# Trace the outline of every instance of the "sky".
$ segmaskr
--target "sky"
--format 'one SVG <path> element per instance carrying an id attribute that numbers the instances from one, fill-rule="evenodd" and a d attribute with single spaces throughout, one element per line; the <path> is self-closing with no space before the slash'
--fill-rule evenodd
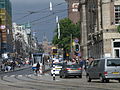
<path id="1" fill-rule="evenodd" d="M 24 24 L 30 22 L 31 26 L 31 30 L 36 33 L 36 36 L 39 42 L 43 40 L 44 34 L 47 38 L 49 42 L 50 41 L 52 40 L 55 33 L 54 32 L 54 31 L 56 27 L 56 16 L 58 16 L 60 20 L 61 19 L 67 17 L 67 5 L 65 1 L 66 0 L 10 0 L 12 4 L 12 16 L 13 22 L 16 22 L 18 24 Z M 53 9 L 51 12 L 49 9 L 49 3 L 52 2 L 53 8 Z"/>

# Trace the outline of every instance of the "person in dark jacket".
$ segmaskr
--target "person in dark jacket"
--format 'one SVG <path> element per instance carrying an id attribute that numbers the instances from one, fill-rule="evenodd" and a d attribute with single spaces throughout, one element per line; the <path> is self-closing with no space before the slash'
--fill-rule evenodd
<path id="1" fill-rule="evenodd" d="M 40 66 L 40 64 L 38 62 L 36 66 L 36 72 L 35 70 L 36 74 L 37 74 L 39 70 Z"/>

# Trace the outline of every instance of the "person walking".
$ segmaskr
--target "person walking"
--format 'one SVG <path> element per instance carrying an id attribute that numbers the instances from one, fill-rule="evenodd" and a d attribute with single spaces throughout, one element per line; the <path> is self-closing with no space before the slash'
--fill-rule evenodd
<path id="1" fill-rule="evenodd" d="M 40 66 L 39 61 L 36 66 L 36 69 L 35 72 L 37 76 Z"/>

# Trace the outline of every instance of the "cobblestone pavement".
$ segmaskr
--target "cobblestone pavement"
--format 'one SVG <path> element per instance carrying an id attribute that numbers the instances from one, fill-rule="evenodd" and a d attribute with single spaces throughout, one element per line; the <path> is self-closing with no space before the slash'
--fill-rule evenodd
<path id="1" fill-rule="evenodd" d="M 119 81 L 111 80 L 110 83 L 102 83 L 98 80 L 93 80 L 93 81 L 89 83 L 87 82 L 85 77 L 85 73 L 84 72 L 83 78 L 80 78 L 76 77 L 78 78 L 73 77 L 62 79 L 58 77 L 60 76 L 56 76 L 56 80 L 53 80 L 53 77 L 47 73 L 43 75 L 36 75 L 32 73 L 33 74 L 28 74 L 24 75 L 20 74 L 18 75 L 14 74 L 1 76 L 0 79 L 0 90 L 119 90 L 120 88 L 120 83 L 117 82 Z"/>

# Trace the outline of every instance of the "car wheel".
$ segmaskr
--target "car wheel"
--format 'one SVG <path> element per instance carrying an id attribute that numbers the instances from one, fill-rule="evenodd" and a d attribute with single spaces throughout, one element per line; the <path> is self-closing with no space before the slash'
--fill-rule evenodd
<path id="1" fill-rule="evenodd" d="M 82 75 L 79 75 L 79 78 L 82 78 Z"/>
<path id="2" fill-rule="evenodd" d="M 120 83 L 120 79 L 118 79 L 119 84 Z"/>
<path id="3" fill-rule="evenodd" d="M 103 84 L 104 83 L 104 79 L 100 74 L 100 80 Z"/>
<path id="4" fill-rule="evenodd" d="M 89 75 L 87 75 L 86 78 L 87 78 L 87 82 L 91 82 L 91 79 Z"/>
<path id="5" fill-rule="evenodd" d="M 68 77 L 64 74 L 63 77 L 64 78 Z"/>
<path id="6" fill-rule="evenodd" d="M 105 79 L 105 82 L 108 83 L 109 83 L 109 79 Z"/>
<path id="7" fill-rule="evenodd" d="M 61 74 L 59 77 L 62 78 Z"/>

